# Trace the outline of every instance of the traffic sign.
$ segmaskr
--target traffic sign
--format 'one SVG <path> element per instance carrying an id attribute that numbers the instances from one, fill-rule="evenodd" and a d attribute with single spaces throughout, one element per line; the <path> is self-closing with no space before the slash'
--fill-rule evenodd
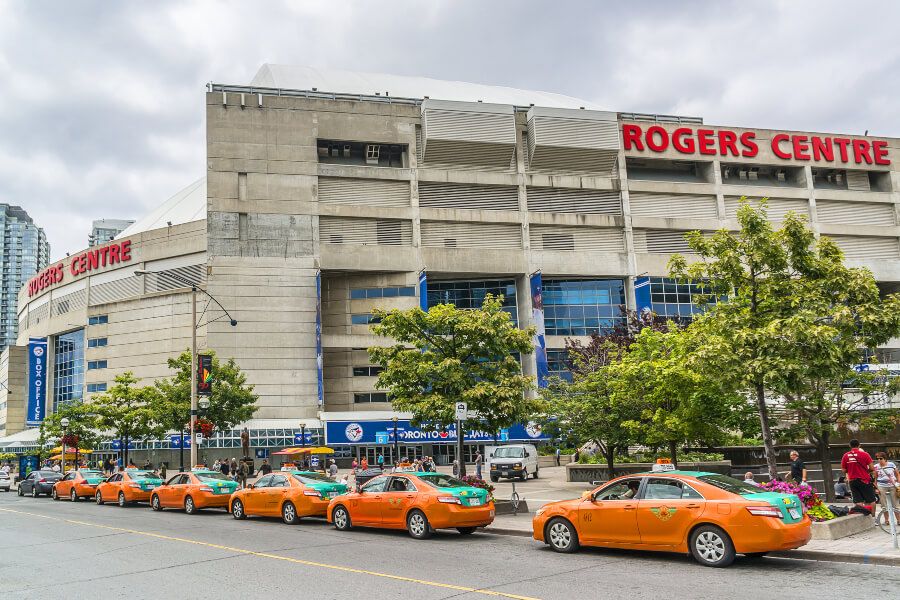
<path id="1" fill-rule="evenodd" d="M 505 428 L 500 430 L 499 441 L 504 442 L 508 442 L 509 440 L 509 430 Z"/>
<path id="2" fill-rule="evenodd" d="M 203 436 L 202 432 L 198 432 L 194 435 L 196 435 L 196 441 L 198 445 L 202 444 L 203 440 Z"/>
<path id="3" fill-rule="evenodd" d="M 467 403 L 463 402 L 457 402 L 455 405 L 455 412 L 456 420 L 462 421 L 467 419 L 468 410 Z"/>
<path id="4" fill-rule="evenodd" d="M 376 432 L 375 437 L 376 439 L 375 444 L 388 444 L 390 437 L 388 431 L 382 432 Z"/>

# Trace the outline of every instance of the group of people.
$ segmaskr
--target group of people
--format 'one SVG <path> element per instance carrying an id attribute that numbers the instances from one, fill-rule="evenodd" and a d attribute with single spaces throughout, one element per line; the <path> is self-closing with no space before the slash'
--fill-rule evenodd
<path id="1" fill-rule="evenodd" d="M 851 498 L 858 511 L 874 515 L 873 505 L 880 500 L 885 508 L 897 510 L 900 506 L 900 473 L 895 463 L 889 460 L 885 452 L 877 452 L 874 459 L 860 447 L 860 440 L 852 439 L 849 443 L 849 449 L 841 458 L 841 467 L 844 474 L 834 485 L 835 497 L 839 499 Z M 796 450 L 791 450 L 790 455 L 790 479 L 797 485 L 809 485 L 807 480 L 808 474 L 805 464 Z M 748 471 L 745 475 L 744 482 L 756 486 L 753 473 Z"/>
<path id="2" fill-rule="evenodd" d="M 211 469 L 220 472 L 239 484 L 240 489 L 245 488 L 252 473 L 249 465 L 245 460 L 239 461 L 233 457 L 230 461 L 226 459 L 222 460 L 216 459 Z M 268 472 L 271 472 L 271 467 L 269 467 Z M 266 460 L 263 464 L 268 465 Z"/>

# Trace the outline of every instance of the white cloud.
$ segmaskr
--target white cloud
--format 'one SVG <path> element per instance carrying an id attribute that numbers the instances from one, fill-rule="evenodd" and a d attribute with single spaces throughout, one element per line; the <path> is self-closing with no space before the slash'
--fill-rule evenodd
<path id="1" fill-rule="evenodd" d="M 247 83 L 263 62 L 289 63 L 455 79 L 553 91 L 588 99 L 614 110 L 688 114 L 719 124 L 900 135 L 900 118 L 894 109 L 900 90 L 900 45 L 893 43 L 900 7 L 897 2 L 788 0 L 704 2 L 700 0 L 627 2 L 455 1 L 288 1 L 259 3 L 177 0 L 158 2 L 33 2 L 0 0 L 0 201 L 22 205 L 47 231 L 56 257 L 84 247 L 92 219 L 104 217 L 137 218 L 203 173 L 205 162 L 204 83 Z"/>

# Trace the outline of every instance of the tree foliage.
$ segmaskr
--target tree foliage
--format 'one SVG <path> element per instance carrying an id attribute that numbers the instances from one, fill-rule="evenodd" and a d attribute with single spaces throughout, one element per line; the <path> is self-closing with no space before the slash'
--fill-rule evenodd
<path id="1" fill-rule="evenodd" d="M 153 386 L 136 386 L 139 381 L 130 371 L 116 376 L 114 385 L 110 387 L 106 393 L 93 397 L 89 406 L 96 415 L 95 425 L 99 430 L 112 432 L 114 439 L 120 440 L 127 462 L 129 442 L 158 438 L 164 433 L 164 429 L 160 424 L 154 409 L 159 395 L 158 390 Z"/>
<path id="2" fill-rule="evenodd" d="M 97 415 L 93 405 L 89 403 L 74 402 L 59 405 L 56 411 L 47 415 L 40 425 L 38 443 L 42 447 L 48 444 L 59 444 L 63 435 L 63 428 L 61 422 L 63 418 L 68 418 L 69 423 L 65 433 L 77 435 L 79 439 L 79 447 L 93 449 L 98 445 L 102 438 L 97 430 Z"/>
<path id="3" fill-rule="evenodd" d="M 442 429 L 455 423 L 454 403 L 467 402 L 470 413 L 477 413 L 477 418 L 466 419 L 462 427 L 496 433 L 501 429 L 532 418 L 540 409 L 540 401 L 526 397 L 526 391 L 534 388 L 534 378 L 523 375 L 515 354 L 524 354 L 532 351 L 533 328 L 523 330 L 516 327 L 509 314 L 502 309 L 501 299 L 488 294 L 480 310 L 460 309 L 450 304 L 437 305 L 425 312 L 418 308 L 407 310 L 375 311 L 381 322 L 372 326 L 373 333 L 395 340 L 393 345 L 369 348 L 370 359 L 385 368 L 378 376 L 377 387 L 388 391 L 394 409 L 412 413 L 413 424 Z"/>
<path id="4" fill-rule="evenodd" d="M 251 419 L 258 409 L 256 403 L 258 396 L 253 392 L 254 386 L 247 384 L 245 375 L 233 359 L 223 362 L 211 351 L 207 351 L 212 357 L 213 381 L 209 408 L 203 411 L 204 418 L 210 421 L 216 429 L 225 430 Z M 159 393 L 154 404 L 154 410 L 158 420 L 165 430 L 180 431 L 189 426 L 190 418 L 191 376 L 191 352 L 186 350 L 177 357 L 168 359 L 168 367 L 176 372 L 173 377 L 157 381 L 155 386 Z"/>

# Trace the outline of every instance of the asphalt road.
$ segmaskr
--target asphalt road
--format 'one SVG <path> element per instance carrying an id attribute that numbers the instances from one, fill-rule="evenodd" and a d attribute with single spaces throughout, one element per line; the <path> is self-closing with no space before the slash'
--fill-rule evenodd
<path id="1" fill-rule="evenodd" d="M 32 598 L 202 598 L 218 600 L 273 597 L 313 597 L 319 599 L 424 599 L 532 598 L 551 599 L 598 598 L 726 598 L 730 600 L 772 598 L 895 597 L 900 581 L 900 568 L 777 559 L 739 559 L 728 569 L 703 568 L 684 556 L 587 549 L 575 555 L 560 555 L 527 538 L 482 534 L 464 537 L 453 532 L 441 533 L 426 541 L 415 541 L 402 532 L 355 530 L 341 534 L 322 521 L 309 520 L 292 527 L 273 519 L 235 520 L 218 509 L 191 516 L 170 509 L 158 514 L 143 506 L 123 508 L 84 501 L 75 503 L 0 493 L 0 599 Z"/>

